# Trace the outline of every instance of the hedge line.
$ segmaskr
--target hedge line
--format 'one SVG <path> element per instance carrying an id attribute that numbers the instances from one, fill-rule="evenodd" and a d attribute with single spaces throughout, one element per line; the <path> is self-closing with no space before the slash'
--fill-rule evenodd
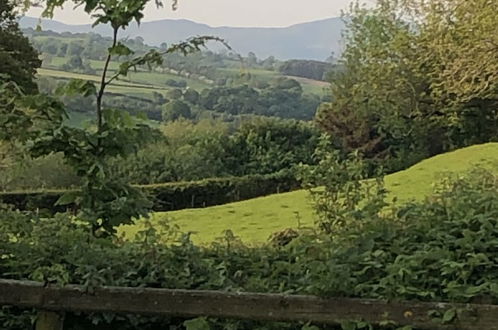
<path id="1" fill-rule="evenodd" d="M 207 179 L 200 181 L 170 183 L 140 186 L 153 202 L 153 211 L 170 211 L 191 208 L 199 208 L 230 203 L 282 192 L 287 192 L 299 188 L 300 184 L 293 175 L 287 172 L 268 175 L 254 175 L 250 176 Z M 0 193 L 0 203 L 9 204 L 20 210 L 48 210 L 52 212 L 61 212 L 66 210 L 67 206 L 53 206 L 59 197 L 67 191 L 61 190 L 48 190 L 46 191 L 28 191 Z"/>

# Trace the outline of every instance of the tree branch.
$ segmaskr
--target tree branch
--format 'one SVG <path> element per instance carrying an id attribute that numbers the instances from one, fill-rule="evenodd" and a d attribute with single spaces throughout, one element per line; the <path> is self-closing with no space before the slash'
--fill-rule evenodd
<path id="1" fill-rule="evenodd" d="M 105 90 L 106 86 L 110 83 L 110 81 L 106 81 L 106 77 L 109 66 L 112 56 L 110 52 L 109 52 L 104 66 L 102 75 L 101 80 L 100 88 L 97 95 L 97 128 L 100 132 L 103 124 L 102 119 L 102 100 Z M 117 42 L 118 27 L 113 27 L 113 41 L 112 48 L 116 46 Z"/>

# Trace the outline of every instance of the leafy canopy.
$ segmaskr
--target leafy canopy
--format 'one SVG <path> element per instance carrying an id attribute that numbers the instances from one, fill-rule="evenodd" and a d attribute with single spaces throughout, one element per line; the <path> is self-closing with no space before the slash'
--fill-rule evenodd
<path id="1" fill-rule="evenodd" d="M 14 1 L 10 0 L 0 0 L 0 83 L 8 81 L 13 81 L 23 90 L 28 93 L 35 92 L 37 88 L 34 78 L 36 73 L 36 69 L 40 67 L 41 63 L 35 50 L 30 44 L 28 39 L 21 32 L 18 24 Z"/>
<path id="2" fill-rule="evenodd" d="M 390 170 L 397 170 L 426 157 L 452 149 L 497 139 L 498 109 L 498 61 L 496 24 L 498 18 L 496 1 L 476 0 L 380 0 L 375 8 L 367 9 L 357 4 L 353 5 L 346 21 L 347 29 L 345 33 L 346 46 L 337 70 L 331 77 L 332 101 L 322 105 L 317 118 L 320 125 L 348 152 L 359 149 L 370 159 L 396 159 Z"/>

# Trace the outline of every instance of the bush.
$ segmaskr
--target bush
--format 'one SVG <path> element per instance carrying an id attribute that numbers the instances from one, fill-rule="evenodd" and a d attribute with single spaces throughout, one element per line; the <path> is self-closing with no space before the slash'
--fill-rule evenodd
<path id="1" fill-rule="evenodd" d="M 218 178 L 199 181 L 171 183 L 140 186 L 153 202 L 152 210 L 157 211 L 170 211 L 188 208 L 198 208 L 224 204 L 263 196 L 276 193 L 287 192 L 300 187 L 299 183 L 292 174 L 285 171 L 269 175 L 256 175 L 240 177 Z M 17 209 L 24 210 L 42 210 L 56 212 L 65 211 L 63 206 L 54 206 L 59 198 L 67 191 L 59 190 L 48 190 L 46 191 L 31 191 L 0 193 L 0 203 L 12 205 Z"/>
<path id="2" fill-rule="evenodd" d="M 437 185 L 432 196 L 421 202 L 413 202 L 385 212 L 384 216 L 365 223 L 360 227 L 353 227 L 336 237 L 326 250 L 327 254 L 324 258 L 323 270 L 328 269 L 327 274 L 317 276 L 314 281 L 320 284 L 313 289 L 316 293 L 335 296 L 433 301 L 498 303 L 498 277 L 495 258 L 498 252 L 498 177 L 484 170 L 475 170 L 469 174 L 459 177 L 446 179 Z"/>
<path id="3" fill-rule="evenodd" d="M 13 162 L 0 171 L 0 191 L 6 191 L 36 189 L 65 189 L 79 185 L 80 180 L 68 165 L 65 164 L 61 154 L 57 153 L 35 159 L 19 156 L 13 159 Z"/>
<path id="4" fill-rule="evenodd" d="M 285 62 L 278 68 L 279 72 L 285 75 L 301 77 L 317 80 L 324 80 L 328 72 L 332 71 L 334 68 L 330 63 L 308 60 L 291 60 Z"/>
<path id="5" fill-rule="evenodd" d="M 167 86 L 174 87 L 183 88 L 187 87 L 187 82 L 183 80 L 177 80 L 179 81 L 172 79 L 167 79 L 165 83 Z"/>
<path id="6" fill-rule="evenodd" d="M 186 103 L 182 101 L 178 100 L 173 100 L 165 105 L 162 113 L 162 117 L 163 121 L 174 121 L 180 119 L 191 119 L 192 115 L 190 106 Z"/>

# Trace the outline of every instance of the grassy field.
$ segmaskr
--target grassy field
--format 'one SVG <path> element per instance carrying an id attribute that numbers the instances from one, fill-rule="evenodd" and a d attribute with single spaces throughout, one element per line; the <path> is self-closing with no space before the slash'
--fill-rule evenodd
<path id="1" fill-rule="evenodd" d="M 157 213 L 152 216 L 152 223 L 160 219 L 168 218 L 183 231 L 193 233 L 192 237 L 196 242 L 203 243 L 210 242 L 221 236 L 224 230 L 230 229 L 245 242 L 252 244 L 264 243 L 272 233 L 287 228 L 295 228 L 299 225 L 304 226 L 309 226 L 313 224 L 313 213 L 306 190 L 302 190 L 293 192 L 268 196 L 251 200 L 203 209 L 193 209 L 164 213 Z M 390 192 L 389 200 L 396 196 L 400 202 L 412 199 L 420 199 L 432 192 L 432 184 L 440 179 L 442 175 L 449 173 L 463 173 L 476 165 L 491 169 L 498 173 L 498 143 L 491 143 L 462 149 L 425 160 L 407 170 L 392 174 L 385 178 L 386 187 Z M 139 225 L 130 227 L 125 227 L 121 229 L 128 234 L 138 231 Z"/>
<path id="2" fill-rule="evenodd" d="M 225 73 L 225 74 L 237 77 L 244 73 L 249 72 L 252 76 L 256 80 L 268 83 L 277 78 L 282 76 L 281 74 L 275 71 L 266 70 L 258 69 L 246 69 L 242 67 L 239 68 L 235 67 L 230 68 L 224 68 L 219 70 Z M 285 76 L 285 77 L 299 81 L 301 84 L 305 93 L 313 93 L 319 95 L 324 95 L 325 93 L 324 88 L 328 88 L 330 84 L 326 82 L 304 78 L 291 76 Z"/>
<path id="3" fill-rule="evenodd" d="M 137 82 L 120 80 L 112 83 L 107 89 L 108 92 L 125 94 L 138 96 L 149 95 L 153 92 L 165 93 L 168 89 L 168 87 L 149 84 Z M 63 80 L 74 79 L 79 79 L 93 81 L 99 84 L 101 76 L 95 75 L 75 73 L 52 69 L 40 68 L 42 69 L 38 69 L 38 75 L 50 77 Z"/>
<path id="4" fill-rule="evenodd" d="M 301 84 L 305 93 L 311 93 L 319 95 L 322 95 L 326 93 L 330 87 L 330 83 L 322 81 L 314 80 L 305 78 L 289 76 L 285 76 L 287 77 L 299 81 Z"/>
<path id="5" fill-rule="evenodd" d="M 130 86 L 142 86 L 140 85 L 152 86 L 160 92 L 170 88 L 165 83 L 169 79 L 186 81 L 188 86 L 199 91 L 212 86 L 200 80 L 186 78 L 168 73 L 162 73 L 155 71 L 142 71 L 130 72 L 129 76 L 110 86 L 111 92 L 131 92 L 123 88 L 125 85 Z M 68 61 L 68 57 L 60 57 L 54 56 L 44 65 L 44 69 L 39 69 L 39 74 L 63 79 L 76 78 L 96 81 L 100 76 L 73 73 L 59 70 Z M 228 76 L 237 77 L 244 73 L 250 73 L 253 78 L 259 81 L 268 82 L 283 75 L 274 71 L 259 69 L 248 69 L 241 66 L 236 67 L 224 68 L 218 70 Z M 319 81 L 303 78 L 289 76 L 288 77 L 299 81 L 302 85 L 304 92 L 320 95 L 325 94 L 324 89 L 330 85 L 326 82 Z M 97 70 L 98 75 L 104 66 L 104 61 L 89 60 L 91 67 Z M 120 64 L 116 62 L 111 62 L 109 67 L 111 71 L 116 70 Z M 150 94 L 152 90 L 146 91 L 141 90 L 139 94 Z"/>

